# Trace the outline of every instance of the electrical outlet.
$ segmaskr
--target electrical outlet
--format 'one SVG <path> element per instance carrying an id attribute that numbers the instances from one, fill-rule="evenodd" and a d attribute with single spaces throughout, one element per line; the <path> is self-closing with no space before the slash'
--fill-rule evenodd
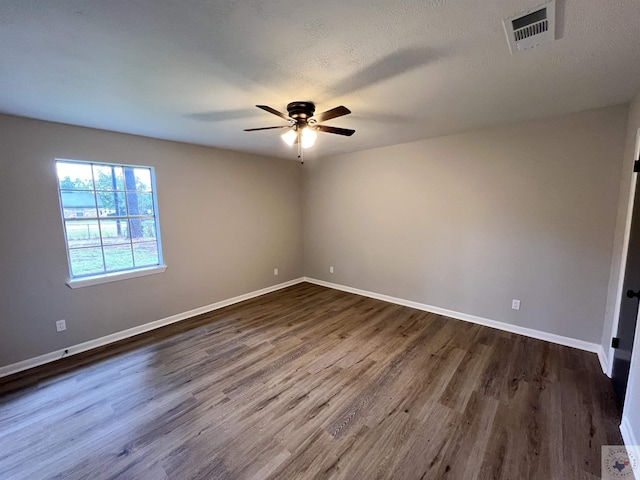
<path id="1" fill-rule="evenodd" d="M 277 276 L 279 273 L 278 268 L 275 268 L 274 271 L 274 276 Z"/>
<path id="2" fill-rule="evenodd" d="M 332 266 L 329 267 L 329 271 L 332 275 L 334 272 L 334 267 Z"/>
<path id="3" fill-rule="evenodd" d="M 517 299 L 513 299 L 512 302 L 512 309 L 514 310 L 518 310 L 520 309 L 521 301 Z"/>
<path id="4" fill-rule="evenodd" d="M 57 332 L 65 331 L 66 329 L 66 321 L 63 319 L 61 320 L 56 321 L 56 328 Z"/>

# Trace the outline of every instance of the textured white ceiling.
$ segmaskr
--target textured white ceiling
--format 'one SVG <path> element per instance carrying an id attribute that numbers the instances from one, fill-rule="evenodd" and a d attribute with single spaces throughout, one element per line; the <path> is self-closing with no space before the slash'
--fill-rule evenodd
<path id="1" fill-rule="evenodd" d="M 627 102 L 640 90 L 640 3 L 636 0 L 558 0 L 560 40 L 526 53 L 510 54 L 501 20 L 539 5 L 542 0 L 359 0 L 343 1 L 233 0 L 1 0 L 0 5 L 0 112 L 78 125 L 295 159 L 294 152 L 279 139 L 279 131 L 245 132 L 241 129 L 282 124 L 281 120 L 253 106 L 264 103 L 284 112 L 290 100 L 314 100 L 318 112 L 343 104 L 354 113 L 325 123 L 333 126 L 357 129 L 352 138 L 321 133 L 309 156 L 322 156 L 394 144 L 472 129 Z"/>

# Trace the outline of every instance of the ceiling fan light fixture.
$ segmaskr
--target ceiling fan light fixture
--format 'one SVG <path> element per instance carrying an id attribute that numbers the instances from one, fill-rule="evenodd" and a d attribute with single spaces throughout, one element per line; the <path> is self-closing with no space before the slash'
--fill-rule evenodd
<path id="1" fill-rule="evenodd" d="M 302 101 L 295 102 L 290 102 L 287 106 L 288 115 L 280 112 L 266 105 L 255 105 L 260 109 L 277 116 L 289 122 L 289 125 L 283 125 L 255 128 L 245 129 L 245 131 L 253 131 L 277 129 L 286 129 L 285 133 L 281 135 L 284 142 L 289 146 L 297 145 L 298 154 L 298 158 L 303 159 L 302 150 L 312 147 L 315 143 L 318 131 L 345 136 L 350 136 L 354 134 L 356 130 L 327 126 L 318 123 L 343 116 L 352 113 L 349 109 L 343 106 L 339 106 L 316 115 L 315 112 L 315 106 L 312 102 Z"/>
<path id="2" fill-rule="evenodd" d="M 306 127 L 302 130 L 301 139 L 302 147 L 306 149 L 313 146 L 317 137 L 317 133 L 310 128 Z"/>
<path id="3" fill-rule="evenodd" d="M 295 130 L 291 129 L 281 135 L 281 137 L 285 143 L 289 146 L 293 145 L 297 137 L 297 133 Z"/>

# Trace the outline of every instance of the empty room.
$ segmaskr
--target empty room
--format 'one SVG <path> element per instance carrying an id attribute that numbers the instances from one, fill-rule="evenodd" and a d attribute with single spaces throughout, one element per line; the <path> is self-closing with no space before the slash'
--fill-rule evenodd
<path id="1" fill-rule="evenodd" d="M 640 295 L 640 201 L 635 189 L 640 160 L 640 7 L 637 1 L 541 0 L 417 0 L 336 2 L 177 0 L 2 0 L 0 10 L 0 479 L 302 479 L 603 480 L 640 478 L 640 335 L 636 333 Z"/>

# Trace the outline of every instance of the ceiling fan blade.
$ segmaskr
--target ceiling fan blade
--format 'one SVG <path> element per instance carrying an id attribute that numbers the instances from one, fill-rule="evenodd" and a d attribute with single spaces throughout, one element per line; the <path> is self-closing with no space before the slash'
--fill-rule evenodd
<path id="1" fill-rule="evenodd" d="M 339 106 L 319 114 L 318 114 L 313 117 L 318 123 L 335 118 L 346 115 L 352 113 L 349 109 L 343 106 Z"/>
<path id="2" fill-rule="evenodd" d="M 248 129 L 244 129 L 244 131 L 253 131 L 264 130 L 273 129 L 286 128 L 290 128 L 289 124 L 284 126 L 279 126 L 265 127 Z"/>
<path id="3" fill-rule="evenodd" d="M 316 125 L 315 128 L 323 132 L 337 134 L 346 136 L 350 136 L 354 134 L 355 130 L 340 128 L 328 126 L 320 125 Z"/>
<path id="4" fill-rule="evenodd" d="M 264 105 L 257 105 L 255 106 L 266 111 L 282 118 L 286 120 L 290 120 L 289 116 L 274 109 L 268 106 Z"/>

